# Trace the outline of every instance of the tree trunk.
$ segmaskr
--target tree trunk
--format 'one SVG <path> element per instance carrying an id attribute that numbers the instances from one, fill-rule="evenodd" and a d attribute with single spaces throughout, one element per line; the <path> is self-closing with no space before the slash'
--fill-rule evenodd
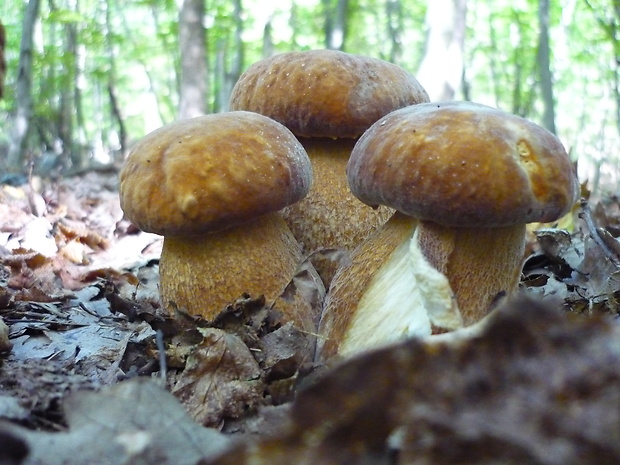
<path id="1" fill-rule="evenodd" d="M 585 0 L 585 3 L 592 12 L 596 20 L 606 33 L 611 42 L 613 51 L 613 67 L 612 74 L 613 86 L 612 91 L 614 95 L 616 106 L 616 129 L 620 135 L 620 39 L 620 1 L 616 0 L 613 1 L 613 11 L 611 15 L 605 15 L 604 10 L 602 12 L 589 2 L 589 0 Z"/>
<path id="2" fill-rule="evenodd" d="M 402 56 L 402 43 L 403 21 L 403 14 L 401 0 L 387 0 L 385 5 L 386 11 L 387 31 L 390 38 L 390 43 L 388 61 L 395 63 L 399 62 Z"/>
<path id="3" fill-rule="evenodd" d="M 164 93 L 160 91 L 160 82 L 155 77 L 148 60 L 143 60 L 139 54 L 135 60 L 142 68 L 148 83 L 149 94 L 143 97 L 146 102 L 149 111 L 145 112 L 145 131 L 149 132 L 161 126 L 166 119 L 162 107 L 162 103 L 159 97 Z M 125 15 L 120 14 L 121 21 L 123 28 L 123 34 L 128 46 L 134 46 L 135 42 L 133 35 L 133 28 L 129 25 Z M 157 15 L 153 13 L 154 20 L 157 21 Z M 156 30 L 158 29 L 157 22 L 156 23 Z M 173 86 L 169 85 L 169 88 L 174 88 Z"/>
<path id="4" fill-rule="evenodd" d="M 116 90 L 117 82 L 117 67 L 116 50 L 111 38 L 114 32 L 113 26 L 111 6 L 109 0 L 106 3 L 106 17 L 105 21 L 106 45 L 110 69 L 108 74 L 107 91 L 112 119 L 112 123 L 116 122 L 118 133 L 119 149 L 114 158 L 113 162 L 119 165 L 123 162 L 128 152 L 128 138 L 124 118 L 119 104 Z"/>
<path id="5" fill-rule="evenodd" d="M 291 30 L 291 36 L 290 40 L 291 50 L 296 50 L 299 46 L 298 42 L 299 22 L 299 16 L 297 3 L 293 0 L 292 0 L 288 19 L 288 24 Z"/>
<path id="6" fill-rule="evenodd" d="M 243 31 L 244 27 L 243 22 L 243 6 L 241 0 L 233 0 L 234 6 L 234 22 L 235 26 L 234 39 L 234 50 L 235 52 L 229 76 L 229 80 L 231 83 L 231 91 L 234 84 L 235 84 L 242 72 L 244 59 L 244 51 Z"/>
<path id="7" fill-rule="evenodd" d="M 543 126 L 552 133 L 556 133 L 555 122 L 555 104 L 552 73 L 550 67 L 549 25 L 549 12 L 550 4 L 549 0 L 539 0 L 538 16 L 539 22 L 539 36 L 537 61 L 539 72 L 540 82 L 544 107 L 543 120 Z"/>
<path id="8" fill-rule="evenodd" d="M 75 23 L 68 23 L 64 25 L 64 45 L 62 63 L 64 71 L 61 80 L 58 132 L 59 137 L 62 144 L 62 152 L 61 157 L 64 168 L 69 167 L 73 169 L 83 168 L 82 161 L 78 155 L 73 151 L 74 118 L 76 110 L 76 75 L 77 32 Z"/>
<path id="9" fill-rule="evenodd" d="M 205 12 L 205 5 L 204 0 L 183 0 L 179 15 L 179 41 L 181 66 L 180 75 L 180 87 L 179 118 L 189 118 L 205 114 L 207 109 L 208 77 L 206 43 L 206 32 L 203 23 L 203 19 Z"/>
<path id="10" fill-rule="evenodd" d="M 114 81 L 111 78 L 107 87 L 111 110 L 112 115 L 114 120 L 117 122 L 119 134 L 118 135 L 120 148 L 119 149 L 119 155 L 114 157 L 114 162 L 118 164 L 122 163 L 127 153 L 128 153 L 127 132 L 120 106 L 116 94 Z"/>
<path id="11" fill-rule="evenodd" d="M 6 72 L 6 61 L 5 57 L 6 41 L 6 32 L 4 27 L 2 23 L 0 23 L 0 99 L 4 98 L 4 80 Z"/>
<path id="12" fill-rule="evenodd" d="M 8 172 L 19 172 L 24 168 L 23 163 L 27 136 L 33 111 L 32 106 L 32 56 L 34 27 L 39 11 L 40 0 L 29 0 L 24 16 L 22 30 L 18 70 L 16 84 L 16 112 L 10 137 L 7 165 Z"/>
<path id="13" fill-rule="evenodd" d="M 432 101 L 453 100 L 461 88 L 464 65 L 464 46 L 467 5 L 467 0 L 428 0 L 427 15 L 426 19 L 428 29 L 425 53 L 417 74 L 418 79 L 428 92 Z"/>
<path id="14" fill-rule="evenodd" d="M 272 16 L 269 16 L 266 21 L 263 30 L 263 44 L 262 57 L 268 57 L 273 55 L 275 50 L 273 39 L 273 33 Z"/>
<path id="15" fill-rule="evenodd" d="M 324 8 L 325 20 L 324 30 L 325 34 L 325 44 L 326 48 L 336 50 L 344 50 L 347 30 L 347 21 L 349 6 L 348 0 L 322 0 Z"/>
<path id="16" fill-rule="evenodd" d="M 613 91 L 616 103 L 616 127 L 620 135 L 620 39 L 620 1 L 615 0 L 613 4 L 614 8 L 613 30 L 614 34 L 612 34 L 612 41 L 614 53 L 614 71 L 613 69 L 614 87 Z"/>
<path id="17" fill-rule="evenodd" d="M 243 30 L 243 20 L 242 15 L 243 9 L 241 0 L 234 0 L 234 20 L 235 26 L 233 40 L 233 55 L 231 61 L 230 69 L 228 71 L 226 65 L 229 52 L 228 42 L 224 39 L 218 43 L 216 59 L 217 74 L 220 82 L 218 97 L 216 100 L 216 112 L 228 111 L 229 107 L 229 101 L 232 89 L 241 74 L 243 68 L 244 50 L 244 45 L 242 36 Z"/>

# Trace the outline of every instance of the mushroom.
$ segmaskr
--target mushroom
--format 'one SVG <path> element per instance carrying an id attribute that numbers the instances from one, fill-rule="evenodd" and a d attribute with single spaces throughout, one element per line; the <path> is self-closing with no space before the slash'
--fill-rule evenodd
<path id="1" fill-rule="evenodd" d="M 473 324 L 485 316 L 498 296 L 514 294 L 518 286 L 524 250 L 526 223 L 554 221 L 569 211 L 577 198 L 578 184 L 572 164 L 562 144 L 552 133 L 529 121 L 494 108 L 468 102 L 422 103 L 395 111 L 376 122 L 360 139 L 353 150 L 347 169 L 349 183 L 353 194 L 368 205 L 387 205 L 397 210 L 393 217 L 363 245 L 353 252 L 351 262 L 337 272 L 326 300 L 320 328 L 323 339 L 319 351 L 323 358 L 348 353 L 408 335 L 424 336 Z"/>
<path id="2" fill-rule="evenodd" d="M 330 50 L 307 51 L 282 53 L 262 60 L 252 65 L 240 78 L 232 90 L 230 109 L 252 111 L 271 117 L 288 127 L 299 139 L 310 156 L 314 171 L 314 183 L 309 195 L 298 203 L 285 209 L 285 218 L 295 236 L 309 253 L 322 248 L 342 248 L 350 251 L 390 217 L 393 211 L 384 207 L 373 209 L 361 203 L 350 193 L 346 178 L 346 166 L 351 151 L 357 139 L 375 121 L 393 110 L 428 100 L 428 95 L 414 77 L 396 65 L 376 59 Z"/>
<path id="3" fill-rule="evenodd" d="M 162 300 L 166 307 L 172 303 L 192 314 L 212 319 L 226 306 L 245 294 L 255 297 L 264 295 L 267 304 L 272 303 L 280 296 L 293 276 L 301 260 L 301 249 L 283 219 L 280 210 L 304 197 L 310 189 L 312 174 L 311 165 L 303 148 L 291 132 L 282 125 L 264 116 L 248 112 L 227 112 L 178 121 L 163 127 L 145 136 L 130 153 L 120 175 L 120 194 L 121 206 L 127 218 L 142 230 L 163 235 L 164 241 L 160 265 L 160 281 Z"/>

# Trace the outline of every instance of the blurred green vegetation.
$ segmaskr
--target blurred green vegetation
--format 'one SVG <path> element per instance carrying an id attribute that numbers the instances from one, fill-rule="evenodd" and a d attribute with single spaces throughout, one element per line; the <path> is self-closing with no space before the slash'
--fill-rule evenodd
<path id="1" fill-rule="evenodd" d="M 110 89 L 115 92 L 129 144 L 176 117 L 179 96 L 178 5 L 174 0 L 56 0 L 42 3 L 35 34 L 33 81 L 34 116 L 26 147 L 33 158 L 56 151 L 58 143 L 68 143 L 61 125 L 68 125 L 62 105 L 74 105 L 70 127 L 71 143 L 94 159 L 105 161 L 119 150 L 119 128 L 111 108 Z M 620 175 L 620 124 L 618 120 L 620 49 L 620 8 L 618 0 L 562 0 L 551 2 L 550 33 L 558 135 L 580 165 L 580 176 L 614 191 Z M 540 123 L 543 107 L 537 80 L 538 0 L 468 0 L 463 87 L 458 97 L 496 106 Z M 228 81 L 235 81 L 234 62 L 241 57 L 243 70 L 266 54 L 325 47 L 325 22 L 333 13 L 333 0 L 284 0 L 277 2 L 242 0 L 242 14 L 236 15 L 233 1 L 207 0 L 205 24 L 208 55 L 209 83 L 208 109 L 212 112 L 226 110 Z M 343 51 L 391 60 L 415 74 L 425 52 L 426 22 L 426 1 L 412 0 L 349 0 Z M 15 94 L 22 20 L 26 4 L 23 0 L 0 1 L 0 19 L 7 29 L 7 57 L 6 96 L 0 103 L 0 156 L 6 152 L 15 106 Z M 242 47 L 235 41 L 235 30 L 242 28 Z"/>

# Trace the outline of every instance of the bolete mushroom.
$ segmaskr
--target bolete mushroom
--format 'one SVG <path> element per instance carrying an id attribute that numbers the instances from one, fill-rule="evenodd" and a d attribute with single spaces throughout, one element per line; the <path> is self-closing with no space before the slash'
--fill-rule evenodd
<path id="1" fill-rule="evenodd" d="M 393 110 L 428 100 L 428 95 L 415 78 L 400 67 L 381 60 L 330 50 L 306 51 L 282 53 L 257 62 L 244 72 L 232 90 L 230 109 L 252 111 L 271 117 L 288 127 L 299 139 L 310 156 L 314 171 L 314 181 L 310 194 L 300 202 L 285 209 L 285 218 L 295 236 L 309 253 L 322 248 L 340 248 L 351 250 L 391 216 L 392 210 L 385 207 L 369 208 L 350 194 L 346 178 L 346 166 L 351 151 L 357 139 L 372 123 Z"/>
<path id="2" fill-rule="evenodd" d="M 246 293 L 253 297 L 264 295 L 267 304 L 274 302 L 289 283 L 301 259 L 301 249 L 283 219 L 280 210 L 304 197 L 310 189 L 312 174 L 311 165 L 302 146 L 287 128 L 265 116 L 248 112 L 227 112 L 178 121 L 165 126 L 145 136 L 130 153 L 120 175 L 120 200 L 125 216 L 143 230 L 163 235 L 164 241 L 160 265 L 160 280 L 162 300 L 166 308 L 172 303 L 190 313 L 212 319 L 226 306 Z"/>
<path id="3" fill-rule="evenodd" d="M 388 205 L 398 212 L 374 235 L 352 254 L 352 262 L 338 271 L 326 300 L 320 331 L 325 339 L 320 350 L 322 357 L 353 352 L 369 345 L 383 343 L 408 334 L 426 335 L 470 325 L 484 317 L 498 295 L 511 295 L 517 289 L 523 257 L 526 223 L 554 221 L 570 210 L 576 199 L 578 184 L 571 161 L 560 141 L 545 129 L 525 119 L 493 108 L 469 102 L 422 103 L 395 111 L 376 122 L 360 139 L 353 150 L 347 169 L 349 184 L 354 195 L 370 206 Z"/>

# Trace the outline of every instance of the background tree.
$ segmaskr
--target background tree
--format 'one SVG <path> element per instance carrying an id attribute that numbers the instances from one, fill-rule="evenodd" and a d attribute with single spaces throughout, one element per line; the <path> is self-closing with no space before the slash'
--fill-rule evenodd
<path id="1" fill-rule="evenodd" d="M 322 0 L 324 8 L 325 26 L 325 48 L 337 50 L 343 50 L 345 46 L 345 42 L 347 33 L 347 22 L 349 14 L 349 0 Z"/>
<path id="2" fill-rule="evenodd" d="M 0 99 L 2 99 L 4 95 L 4 80 L 6 73 L 6 61 L 5 57 L 6 41 L 6 32 L 4 27 L 2 23 L 0 23 Z"/>
<path id="3" fill-rule="evenodd" d="M 591 11 L 606 37 L 610 41 L 612 48 L 612 52 L 611 71 L 613 84 L 612 89 L 616 105 L 616 111 L 615 118 L 617 131 L 620 135 L 620 0 L 610 0 L 610 4 L 595 5 L 592 0 L 584 0 L 589 10 Z"/>
<path id="4" fill-rule="evenodd" d="M 221 37 L 218 33 L 219 38 L 216 43 L 216 49 L 215 76 L 217 92 L 215 100 L 214 112 L 227 111 L 231 92 L 234 85 L 244 68 L 245 48 L 245 44 L 243 40 L 244 24 L 243 17 L 244 9 L 241 0 L 233 0 L 232 5 L 233 9 L 229 19 L 231 26 Z"/>
<path id="5" fill-rule="evenodd" d="M 539 31 L 538 52 L 537 57 L 543 105 L 542 125 L 554 134 L 556 132 L 555 123 L 555 101 L 553 87 L 553 80 L 551 66 L 549 36 L 549 21 L 550 7 L 549 0 L 539 0 L 538 16 L 539 20 Z"/>
<path id="6" fill-rule="evenodd" d="M 179 118 L 190 118 L 207 113 L 208 74 L 207 69 L 206 32 L 203 23 L 205 12 L 205 0 L 182 0 L 179 15 L 180 76 L 180 87 Z"/>
<path id="7" fill-rule="evenodd" d="M 432 101 L 453 100 L 461 88 L 464 68 L 464 51 L 467 4 L 467 0 L 428 0 L 426 19 L 427 25 L 427 36 L 424 57 L 417 73 L 418 80 L 426 89 Z"/>
<path id="8" fill-rule="evenodd" d="M 122 161 L 124 154 L 139 137 L 183 115 L 227 110 L 230 91 L 240 73 L 259 58 L 279 52 L 329 47 L 390 60 L 417 75 L 436 99 L 463 98 L 498 107 L 549 126 L 551 107 L 556 132 L 578 161 L 581 175 L 611 188 L 620 182 L 620 70 L 618 0 L 495 0 L 430 0 L 283 0 L 277 3 L 254 0 L 212 0 L 207 3 L 194 0 L 49 0 L 41 3 L 39 19 L 33 22 L 30 82 L 25 81 L 20 65 L 22 35 L 28 30 L 27 13 L 36 1 L 6 0 L 0 2 L 0 14 L 7 31 L 6 52 L 7 70 L 4 100 L 0 101 L 0 165 L 14 159 L 15 171 L 26 171 L 25 154 L 34 161 L 41 172 L 58 165 L 68 174 L 79 168 Z M 204 31 L 186 37 L 182 7 L 203 8 L 202 20 L 192 23 Z M 424 78 L 431 56 L 431 44 L 458 57 L 436 61 L 450 70 L 431 71 L 431 79 Z M 206 58 L 189 61 L 183 41 L 206 46 Z M 31 105 L 23 98 L 24 84 L 30 84 Z M 24 120 L 30 127 L 18 143 Z M 187 106 L 205 104 L 204 108 L 189 110 Z M 204 71 L 189 68 L 204 64 Z M 191 97 L 190 90 L 205 96 Z M 444 34 L 430 34 L 443 28 Z"/>
<path id="9" fill-rule="evenodd" d="M 385 0 L 385 11 L 387 32 L 387 36 L 389 39 L 390 48 L 386 59 L 391 62 L 397 62 L 402 59 L 403 47 L 402 38 L 404 30 L 402 1 L 398 0 Z"/>
<path id="10" fill-rule="evenodd" d="M 19 66 L 15 83 L 15 115 L 13 119 L 13 129 L 11 133 L 7 164 L 8 171 L 15 172 L 22 170 L 26 146 L 26 139 L 30 126 L 33 113 L 32 87 L 33 51 L 33 38 L 35 25 L 39 12 L 40 0 L 29 0 L 23 17 L 22 30 L 19 54 Z"/>
<path id="11" fill-rule="evenodd" d="M 102 3 L 105 19 L 103 28 L 103 32 L 105 39 L 105 54 L 108 60 L 107 82 L 102 82 L 97 89 L 97 94 L 101 95 L 106 93 L 109 100 L 110 112 L 110 119 L 107 125 L 103 116 L 104 112 L 100 112 L 99 127 L 99 139 L 101 142 L 101 150 L 104 151 L 104 141 L 108 141 L 108 145 L 112 145 L 111 138 L 117 143 L 116 147 L 112 148 L 112 152 L 116 154 L 111 157 L 115 164 L 120 165 L 128 151 L 128 138 L 124 112 L 119 102 L 118 77 L 118 35 L 112 18 L 114 5 L 109 0 Z M 100 107 L 104 107 L 103 98 L 98 99 Z"/>

